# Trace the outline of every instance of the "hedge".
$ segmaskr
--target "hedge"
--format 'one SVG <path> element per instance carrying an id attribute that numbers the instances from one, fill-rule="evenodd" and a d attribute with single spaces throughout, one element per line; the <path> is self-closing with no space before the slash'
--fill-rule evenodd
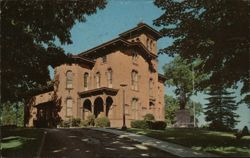
<path id="1" fill-rule="evenodd" d="M 138 120 L 135 120 L 131 121 L 131 127 L 133 128 L 148 129 L 161 130 L 165 130 L 166 126 L 166 123 L 163 121 L 154 121 Z"/>
<path id="2" fill-rule="evenodd" d="M 95 126 L 98 127 L 110 127 L 110 122 L 108 118 L 106 117 L 99 117 L 101 118 L 96 118 L 95 121 Z"/>

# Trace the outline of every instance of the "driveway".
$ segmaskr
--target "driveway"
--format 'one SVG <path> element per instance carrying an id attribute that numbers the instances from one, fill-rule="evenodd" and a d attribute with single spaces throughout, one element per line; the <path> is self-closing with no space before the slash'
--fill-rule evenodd
<path id="1" fill-rule="evenodd" d="M 74 158 L 83 157 L 87 158 L 98 157 L 158 157 L 177 157 L 169 153 L 150 147 L 141 144 L 137 142 L 133 141 L 128 138 L 122 138 L 116 135 L 108 133 L 86 129 L 82 129 L 46 129 L 47 132 L 44 143 L 41 153 L 40 157 L 70 157 Z"/>

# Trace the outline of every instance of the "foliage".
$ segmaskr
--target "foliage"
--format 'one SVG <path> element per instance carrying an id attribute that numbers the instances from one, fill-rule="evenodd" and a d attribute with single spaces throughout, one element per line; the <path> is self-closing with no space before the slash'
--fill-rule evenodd
<path id="1" fill-rule="evenodd" d="M 176 54 L 180 55 L 182 59 L 192 60 L 198 58 L 200 58 L 202 62 L 196 69 L 202 73 L 209 74 L 209 78 L 203 81 L 199 85 L 200 88 L 205 88 L 212 84 L 217 85 L 223 84 L 223 86 L 229 88 L 233 85 L 236 86 L 237 82 L 242 82 L 243 86 L 241 90 L 241 94 L 246 94 L 245 98 L 241 101 L 247 103 L 250 107 L 249 70 L 249 46 L 250 42 L 249 33 L 249 27 L 250 17 L 249 13 L 250 7 L 250 1 L 244 0 L 214 0 L 210 1 L 202 0 L 185 0 L 181 1 L 175 0 L 155 0 L 154 4 L 163 11 L 161 16 L 154 20 L 154 24 L 157 26 L 162 26 L 160 32 L 165 36 L 174 39 L 172 45 L 160 50 L 160 53 L 165 53 L 172 56 Z M 217 89 L 221 88 L 220 85 Z"/>
<path id="2" fill-rule="evenodd" d="M 95 115 L 92 114 L 88 116 L 87 117 L 86 121 L 88 122 L 88 125 L 93 126 L 95 125 Z"/>
<path id="3" fill-rule="evenodd" d="M 50 80 L 48 68 L 49 65 L 54 66 L 59 65 L 68 60 L 62 48 L 54 44 L 56 40 L 60 42 L 60 44 L 72 44 L 70 30 L 76 22 L 85 22 L 87 16 L 96 13 L 97 9 L 103 9 L 106 4 L 106 0 L 99 0 L 91 1 L 87 0 L 67 1 L 31 1 L 27 0 L 17 1 L 2 0 L 1 3 L 1 69 L 1 88 L 2 92 L 1 101 L 4 102 L 8 101 L 15 102 L 23 98 L 27 100 L 33 95 L 29 93 L 34 89 L 38 89 L 42 87 Z"/>
<path id="4" fill-rule="evenodd" d="M 132 128 L 147 129 L 149 128 L 149 121 L 141 120 L 135 120 L 131 121 L 131 126 Z"/>
<path id="5" fill-rule="evenodd" d="M 79 118 L 73 118 L 72 117 L 71 122 L 72 127 L 80 127 L 81 123 L 81 119 Z"/>
<path id="6" fill-rule="evenodd" d="M 80 127 L 85 127 L 89 126 L 88 121 L 86 120 L 81 120 Z"/>
<path id="7" fill-rule="evenodd" d="M 165 130 L 166 126 L 166 122 L 164 121 L 153 121 L 150 125 L 150 129 L 159 130 Z"/>
<path id="8" fill-rule="evenodd" d="M 155 119 L 155 118 L 153 114 L 147 114 L 144 116 L 144 120 L 147 121 L 154 121 Z"/>
<path id="9" fill-rule="evenodd" d="M 131 122 L 131 126 L 132 128 L 145 129 L 149 129 L 160 130 L 164 130 L 166 127 L 166 122 L 164 121 L 156 121 L 150 120 L 152 121 L 144 120 L 134 120 L 132 121 Z"/>
<path id="10" fill-rule="evenodd" d="M 67 128 L 71 127 L 71 120 L 62 120 L 60 123 L 60 127 L 64 127 Z"/>
<path id="11" fill-rule="evenodd" d="M 19 126 L 23 126 L 24 114 L 24 107 L 20 101 L 18 104 L 12 104 L 9 102 L 5 102 L 7 103 L 1 104 L 0 110 L 1 118 L 2 116 L 1 122 L 1 126 L 15 125 Z"/>
<path id="12" fill-rule="evenodd" d="M 179 108 L 178 100 L 174 98 L 171 96 L 164 95 L 166 96 L 164 96 L 165 102 L 165 115 L 166 123 L 169 125 L 173 125 L 175 122 L 176 112 Z"/>
<path id="13" fill-rule="evenodd" d="M 181 109 L 185 109 L 185 107 L 190 97 L 194 92 L 193 91 L 193 79 L 194 81 L 194 86 L 198 85 L 201 81 L 205 79 L 207 75 L 197 72 L 192 72 L 192 67 L 196 67 L 202 62 L 198 59 L 190 63 L 186 60 L 182 59 L 180 56 L 176 56 L 173 61 L 169 63 L 164 65 L 163 70 L 164 68 L 164 72 L 167 79 L 166 84 L 170 86 L 174 86 L 176 88 L 174 92 L 178 97 L 180 108 Z M 197 92 L 197 90 L 199 89 L 195 88 Z"/>
<path id="14" fill-rule="evenodd" d="M 95 126 L 98 127 L 110 127 L 110 122 L 108 118 L 106 117 L 98 117 L 100 118 L 96 118 L 95 121 Z"/>
<path id="15" fill-rule="evenodd" d="M 244 135 L 249 135 L 249 131 L 247 126 L 244 126 L 244 127 L 241 133 Z"/>
<path id="16" fill-rule="evenodd" d="M 232 96 L 233 93 L 231 93 L 223 89 L 217 90 L 213 90 L 215 89 L 211 88 L 208 94 L 211 96 L 208 98 L 207 99 L 209 102 L 205 108 L 206 110 L 204 114 L 206 115 L 206 121 L 208 121 L 210 122 L 209 127 L 214 130 L 232 130 L 235 126 L 238 121 L 235 119 L 239 117 L 234 111 L 237 110 L 237 105 L 235 102 L 235 96 Z"/>
<path id="17" fill-rule="evenodd" d="M 166 103 L 165 111 L 165 115 L 166 123 L 169 125 L 173 125 L 175 123 L 176 113 L 179 108 L 179 103 L 177 99 L 171 96 L 165 95 L 165 105 Z M 203 112 L 203 108 L 201 103 L 197 102 L 194 102 L 195 108 L 195 114 L 197 122 L 198 122 L 198 118 L 201 114 Z M 188 109 L 193 120 L 194 115 L 193 110 L 193 105 L 192 101 L 188 101 L 187 105 L 187 109 Z"/>

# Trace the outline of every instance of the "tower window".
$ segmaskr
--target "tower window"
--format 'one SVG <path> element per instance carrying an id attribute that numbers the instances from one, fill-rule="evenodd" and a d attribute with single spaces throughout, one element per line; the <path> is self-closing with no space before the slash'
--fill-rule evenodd
<path id="1" fill-rule="evenodd" d="M 67 70 L 66 77 L 66 88 L 69 89 L 73 88 L 73 74 L 71 70 L 69 70 L 68 72 Z"/>

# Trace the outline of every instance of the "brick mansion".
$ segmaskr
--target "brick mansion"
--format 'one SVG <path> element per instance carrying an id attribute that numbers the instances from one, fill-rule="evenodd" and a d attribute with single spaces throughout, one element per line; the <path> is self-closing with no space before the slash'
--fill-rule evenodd
<path id="1" fill-rule="evenodd" d="M 84 120 L 90 115 L 95 115 L 96 118 L 104 116 L 109 118 L 111 127 L 121 127 L 123 119 L 123 100 L 125 103 L 126 126 L 130 126 L 131 120 L 142 120 L 145 115 L 149 113 L 154 115 L 156 120 L 165 120 L 164 87 L 165 77 L 158 73 L 157 46 L 157 40 L 161 38 L 161 34 L 151 27 L 144 23 L 140 23 L 135 27 L 122 33 L 116 38 L 79 54 L 71 56 L 73 62 L 63 64 L 54 68 L 53 88 L 46 91 L 33 97 L 29 104 L 29 118 L 27 122 L 27 126 L 35 126 L 42 121 L 45 127 L 51 127 L 55 126 L 51 121 L 53 117 L 60 117 L 63 121 L 72 118 L 80 118 Z M 57 105 L 55 105 L 55 100 L 58 100 Z M 60 109 L 54 110 L 59 105 Z M 55 111 L 59 114 L 55 116 Z M 123 96 L 123 89 L 125 93 Z"/>

